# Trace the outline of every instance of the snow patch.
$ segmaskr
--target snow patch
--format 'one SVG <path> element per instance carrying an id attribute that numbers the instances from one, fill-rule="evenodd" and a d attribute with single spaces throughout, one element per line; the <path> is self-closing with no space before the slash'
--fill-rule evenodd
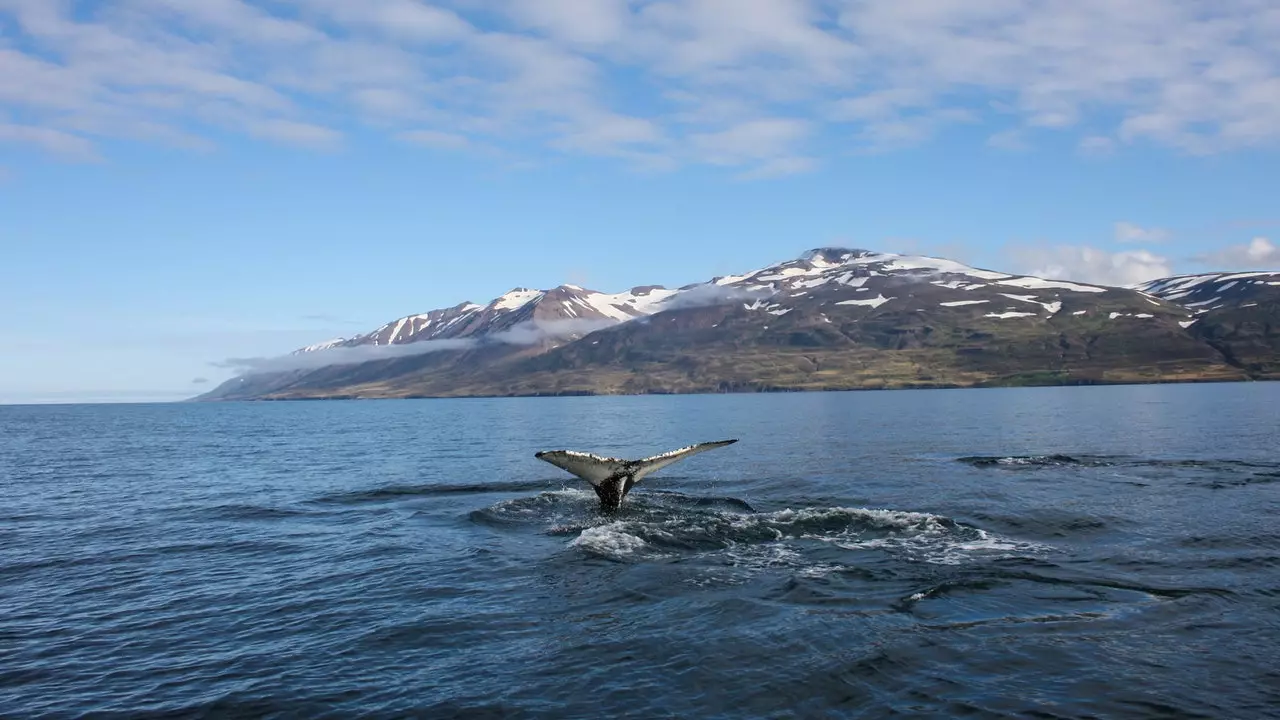
<path id="1" fill-rule="evenodd" d="M 877 307 L 895 298 L 887 298 L 880 294 L 875 298 L 864 300 L 848 300 L 835 303 L 837 305 L 851 305 Z"/>
<path id="2" fill-rule="evenodd" d="M 959 301 L 942 302 L 938 305 L 945 307 L 953 307 L 988 303 L 990 300 L 963 300 Z"/>
<path id="3" fill-rule="evenodd" d="M 534 290 L 518 289 L 507 293 L 493 302 L 492 307 L 499 310 L 513 310 L 518 309 L 543 296 L 543 292 Z"/>
<path id="4" fill-rule="evenodd" d="M 826 277 L 802 281 L 795 283 L 795 287 L 805 288 L 807 289 L 817 287 L 830 282 L 832 278 Z"/>
<path id="5" fill-rule="evenodd" d="M 303 353 L 316 352 L 333 348 L 345 342 L 347 338 L 338 337 L 319 343 L 313 344 L 296 351 L 296 353 Z"/>
<path id="6" fill-rule="evenodd" d="M 1185 304 L 1186 307 L 1198 307 L 1208 305 L 1214 303 L 1219 302 L 1223 299 L 1220 297 L 1215 297 L 1209 300 L 1208 300 Z"/>
<path id="7" fill-rule="evenodd" d="M 754 279 L 766 282 L 781 280 L 794 276 L 811 274 L 812 270 L 806 270 L 802 268 L 791 267 L 783 269 L 772 275 L 765 276 L 761 275 Z"/>
<path id="8" fill-rule="evenodd" d="M 1104 288 L 1060 281 L 1054 281 L 1033 277 L 1023 277 L 999 281 L 998 284 L 1031 289 L 1062 289 L 1080 292 L 1102 293 L 1108 291 Z"/>
<path id="9" fill-rule="evenodd" d="M 1003 319 L 1018 317 L 1031 317 L 1036 315 L 1036 313 L 1019 312 L 1013 311 L 1007 311 L 1009 312 L 997 313 L 987 313 L 984 317 Z"/>

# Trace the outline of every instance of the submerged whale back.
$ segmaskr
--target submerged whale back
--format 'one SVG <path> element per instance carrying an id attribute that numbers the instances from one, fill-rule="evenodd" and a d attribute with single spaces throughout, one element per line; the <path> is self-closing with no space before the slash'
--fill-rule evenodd
<path id="1" fill-rule="evenodd" d="M 736 443 L 735 439 L 696 444 L 638 460 L 627 460 L 568 450 L 543 451 L 535 453 L 535 457 L 561 468 L 587 481 L 592 485 L 601 501 L 602 507 L 607 510 L 616 510 L 631 488 L 645 476 L 662 468 L 698 453 Z"/>

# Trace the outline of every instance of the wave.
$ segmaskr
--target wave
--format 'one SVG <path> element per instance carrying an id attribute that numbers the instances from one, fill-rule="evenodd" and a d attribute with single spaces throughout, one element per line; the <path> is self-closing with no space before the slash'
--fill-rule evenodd
<path id="1" fill-rule="evenodd" d="M 287 508 L 237 504 L 229 504 L 212 507 L 201 512 L 217 519 L 228 520 L 276 520 L 309 515 L 308 511 Z"/>
<path id="2" fill-rule="evenodd" d="M 1021 467 L 1049 467 L 1072 466 L 1095 467 L 1106 466 L 1114 464 L 1112 459 L 1102 456 L 1086 456 L 1076 457 L 1064 454 L 1050 454 L 1046 455 L 1000 456 L 969 456 L 957 458 L 957 461 L 977 467 L 1002 466 Z"/>
<path id="3" fill-rule="evenodd" d="M 408 497 L 426 497 L 451 495 L 526 492 L 544 489 L 548 486 L 548 481 L 514 481 L 510 482 L 453 484 L 391 485 L 367 489 L 330 494 L 316 498 L 314 502 L 326 504 L 359 504 L 401 499 Z"/>
<path id="4" fill-rule="evenodd" d="M 1170 473 L 1179 473 L 1188 484 L 1211 489 L 1222 489 L 1280 482 L 1280 463 L 1235 459 L 1172 459 L 1123 456 L 1047 454 L 1044 455 L 972 456 L 958 457 L 956 461 L 980 468 L 994 467 L 1012 471 L 1025 470 L 1033 471 L 1048 468 L 1094 468 L 1103 467 L 1134 471 L 1139 474 L 1128 479 L 1129 484 L 1145 487 L 1150 483 L 1138 480 L 1166 480 Z M 1166 471 L 1157 476 L 1141 473 L 1150 469 Z"/>

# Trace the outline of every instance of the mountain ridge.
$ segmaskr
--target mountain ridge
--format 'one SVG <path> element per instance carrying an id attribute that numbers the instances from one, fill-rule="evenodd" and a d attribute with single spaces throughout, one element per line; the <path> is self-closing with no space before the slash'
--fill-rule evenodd
<path id="1" fill-rule="evenodd" d="M 948 259 L 825 246 L 756 270 L 671 289 L 643 284 L 619 293 L 606 293 L 566 284 L 545 291 L 517 287 L 484 305 L 468 302 L 396 319 L 371 332 L 300 348 L 286 357 L 245 363 L 245 372 L 196 400 L 640 393 L 980 386 L 995 384 L 1079 384 L 1272 378 L 1279 374 L 1277 326 L 1270 318 L 1280 304 L 1280 272 L 1212 273 L 1165 278 L 1126 288 L 1042 278 L 973 267 Z"/>

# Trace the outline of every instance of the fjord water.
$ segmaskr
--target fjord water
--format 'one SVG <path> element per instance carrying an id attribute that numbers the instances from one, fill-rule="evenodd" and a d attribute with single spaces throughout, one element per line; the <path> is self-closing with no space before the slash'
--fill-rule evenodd
<path id="1" fill-rule="evenodd" d="M 1280 384 L 1258 384 L 750 395 L 82 406 L 0 407 L 0 717 L 724 717 L 1267 717 L 1280 707 Z M 533 458 L 536 450 L 566 448 L 638 457 L 696 442 L 735 437 L 740 443 L 691 458 L 644 480 L 616 517 L 601 516 L 587 484 Z"/>

